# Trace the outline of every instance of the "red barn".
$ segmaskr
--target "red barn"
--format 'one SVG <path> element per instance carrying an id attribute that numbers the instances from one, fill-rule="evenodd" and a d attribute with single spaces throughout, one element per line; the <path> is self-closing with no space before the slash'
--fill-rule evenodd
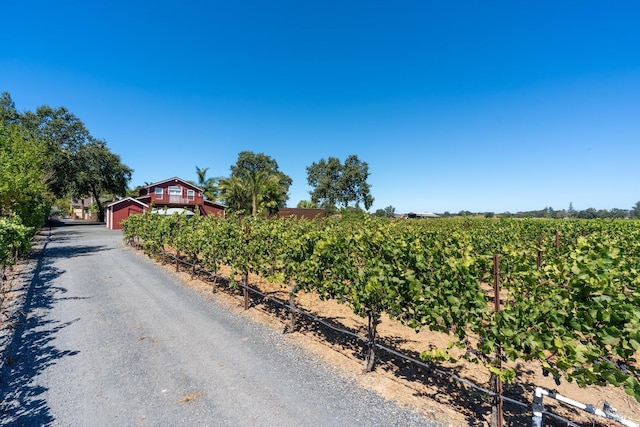
<path id="1" fill-rule="evenodd" d="M 132 214 L 142 213 L 149 209 L 155 210 L 172 209 L 184 209 L 192 214 L 197 211 L 201 216 L 214 215 L 224 217 L 225 213 L 224 206 L 206 199 L 201 188 L 179 178 L 175 177 L 165 180 L 150 184 L 140 190 L 138 197 L 124 199 L 114 202 L 107 206 L 107 228 L 114 229 L 122 229 L 120 222 Z"/>
<path id="2" fill-rule="evenodd" d="M 107 229 L 122 229 L 121 221 L 133 214 L 142 214 L 148 209 L 148 205 L 136 199 L 129 197 L 113 202 L 106 206 L 107 211 L 105 216 L 106 222 Z"/>

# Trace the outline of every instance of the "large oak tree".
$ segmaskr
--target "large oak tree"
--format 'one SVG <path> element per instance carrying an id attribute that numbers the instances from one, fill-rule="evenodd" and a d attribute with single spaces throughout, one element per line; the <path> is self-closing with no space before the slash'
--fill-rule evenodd
<path id="1" fill-rule="evenodd" d="M 322 159 L 318 162 L 307 167 L 307 182 L 313 189 L 310 193 L 312 202 L 326 208 L 334 208 L 339 205 L 345 208 L 353 202 L 358 209 L 361 202 L 366 211 L 370 208 L 374 200 L 370 193 L 370 187 L 367 181 L 369 175 L 367 163 L 359 160 L 356 155 L 349 155 L 342 164 L 338 158 L 330 157 L 326 160 Z"/>
<path id="2" fill-rule="evenodd" d="M 104 141 L 92 140 L 79 148 L 72 162 L 74 177 L 70 184 L 70 194 L 75 198 L 90 196 L 94 199 L 97 206 L 99 221 L 104 221 L 104 212 L 102 200 L 103 195 L 126 195 L 127 185 L 131 178 L 132 170 L 121 162 L 120 157 L 109 150 Z"/>
<path id="3" fill-rule="evenodd" d="M 30 156 L 41 160 L 32 164 L 46 190 L 58 198 L 82 198 L 92 196 L 96 202 L 101 221 L 104 215 L 101 198 L 104 196 L 121 196 L 126 194 L 126 186 L 131 177 L 132 170 L 121 162 L 120 157 L 109 150 L 105 141 L 94 138 L 80 119 L 63 106 L 55 108 L 45 105 L 38 107 L 35 112 L 27 111 L 23 113 L 18 112 L 9 94 L 5 91 L 0 97 L 0 122 L 5 132 L 9 132 L 9 128 L 13 127 L 12 133 L 6 133 L 6 138 L 25 140 L 22 151 L 28 150 Z M 17 176 L 27 176 L 25 171 Z"/>

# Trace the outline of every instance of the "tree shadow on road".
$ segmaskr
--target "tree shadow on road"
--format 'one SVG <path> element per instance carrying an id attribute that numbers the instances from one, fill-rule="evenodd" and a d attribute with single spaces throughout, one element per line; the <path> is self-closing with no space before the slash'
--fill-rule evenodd
<path id="1" fill-rule="evenodd" d="M 114 248 L 108 246 L 102 245 L 76 245 L 74 246 L 68 246 L 52 248 L 48 249 L 47 252 L 46 257 L 50 259 L 53 258 L 71 258 L 84 256 L 104 251 L 113 250 Z"/>
<path id="2" fill-rule="evenodd" d="M 52 343 L 58 331 L 76 322 L 78 319 L 65 323 L 53 321 L 44 317 L 61 294 L 67 293 L 65 288 L 51 286 L 53 281 L 64 272 L 50 265 L 43 255 L 46 247 L 46 243 L 42 250 L 35 254 L 38 260 L 31 279 L 25 283 L 25 294 L 24 301 L 15 323 L 15 327 L 0 360 L 0 425 L 48 426 L 54 421 L 46 400 L 47 389 L 34 381 L 39 374 L 62 358 L 78 354 L 78 351 L 57 349 Z"/>

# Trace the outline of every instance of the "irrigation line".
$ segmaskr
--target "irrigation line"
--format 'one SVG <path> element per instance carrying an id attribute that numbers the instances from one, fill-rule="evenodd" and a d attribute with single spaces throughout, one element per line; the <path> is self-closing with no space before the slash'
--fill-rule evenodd
<path id="1" fill-rule="evenodd" d="M 498 394 L 484 387 L 482 387 L 464 378 L 423 362 L 417 359 L 397 351 L 379 343 L 375 343 L 375 347 L 395 356 L 454 380 L 473 389 L 486 394 L 492 397 L 498 397 L 506 402 L 513 404 L 520 407 L 533 410 L 533 405 L 519 401 L 503 395 Z M 325 321 L 314 314 L 298 307 L 294 307 L 276 298 L 270 296 L 258 290 L 240 282 L 237 287 L 245 289 L 258 295 L 267 300 L 287 309 L 303 315 L 314 321 L 342 334 L 347 335 L 360 341 L 366 343 L 367 339 L 359 335 L 348 330 L 337 327 L 330 323 Z M 580 427 L 579 425 L 565 418 L 542 409 L 542 413 L 562 422 L 571 427 Z M 171 254 L 174 260 L 182 264 L 192 267 L 199 267 L 198 264 L 191 263 L 180 258 L 175 254 Z M 220 277 L 219 275 L 202 268 L 200 269 L 213 277 Z"/>
<path id="2" fill-rule="evenodd" d="M 245 288 L 249 291 L 259 295 L 263 298 L 269 301 L 277 304 L 284 308 L 297 312 L 306 316 L 318 323 L 320 323 L 333 330 L 350 336 L 363 342 L 366 342 L 366 339 L 350 331 L 339 328 L 323 320 L 311 313 L 298 307 L 293 307 L 286 303 L 276 298 L 270 296 L 258 290 L 240 282 L 237 284 L 239 288 Z M 194 264 L 180 259 L 179 262 L 189 266 L 194 267 Z M 204 269 L 211 276 L 217 276 L 217 275 Z M 176 255 L 172 254 L 175 262 Z"/>
<path id="3" fill-rule="evenodd" d="M 565 422 L 568 427 L 581 427 L 580 425 L 562 417 L 552 413 L 545 410 L 541 411 L 542 415 L 547 415 L 559 421 Z"/>

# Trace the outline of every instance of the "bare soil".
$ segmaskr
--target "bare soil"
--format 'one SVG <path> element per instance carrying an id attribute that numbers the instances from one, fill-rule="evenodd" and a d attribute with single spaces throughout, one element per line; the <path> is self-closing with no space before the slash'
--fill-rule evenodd
<path id="1" fill-rule="evenodd" d="M 364 343 L 347 334 L 341 333 L 303 316 L 299 316 L 295 332 L 286 334 L 287 338 L 306 348 L 362 385 L 399 404 L 422 412 L 425 416 L 450 426 L 480 426 L 489 425 L 492 403 L 491 397 L 454 379 L 451 374 L 486 389 L 491 389 L 489 374 L 482 366 L 464 361 L 453 364 L 443 362 L 434 367 L 451 375 L 445 375 L 379 350 L 375 371 L 363 373 Z M 230 270 L 223 267 L 215 280 L 208 274 L 192 276 L 184 266 L 178 273 L 174 262 L 164 267 L 177 275 L 183 284 L 191 287 L 231 309 L 244 312 L 247 317 L 287 333 L 289 322 L 289 310 L 270 299 L 289 302 L 288 287 L 250 274 L 249 285 L 269 297 L 263 297 L 255 293 L 250 294 L 251 309 L 244 311 L 243 291 L 229 283 Z M 531 404 L 536 387 L 542 387 L 584 404 L 591 404 L 600 409 L 605 400 L 628 420 L 640 422 L 640 404 L 622 389 L 611 386 L 581 388 L 576 384 L 563 381 L 558 385 L 553 378 L 543 376 L 539 364 L 526 362 L 516 364 L 519 373 L 516 383 L 504 385 L 504 395 L 518 401 Z M 448 335 L 424 330 L 418 333 L 384 316 L 378 327 L 378 339 L 380 343 L 417 360 L 421 352 L 433 348 L 445 349 L 451 340 Z M 295 299 L 296 305 L 324 322 L 362 337 L 366 336 L 367 320 L 354 315 L 348 306 L 339 304 L 333 300 L 322 301 L 315 294 L 299 293 Z M 581 425 L 614 426 L 621 425 L 586 413 L 548 398 L 544 400 L 545 409 Z M 531 425 L 531 410 L 505 401 L 504 406 L 506 425 Z M 560 422 L 553 424 L 551 417 L 545 417 L 545 425 L 566 425 Z"/>
<path id="2" fill-rule="evenodd" d="M 8 266 L 4 272 L 3 277 L 0 277 L 0 351 L 4 348 L 13 330 L 15 319 L 15 313 L 19 308 L 17 301 L 19 297 L 24 291 L 22 284 L 24 280 L 23 273 L 26 267 L 26 261 L 20 260 L 14 265 Z M 0 361 L 1 367 L 4 361 Z"/>

